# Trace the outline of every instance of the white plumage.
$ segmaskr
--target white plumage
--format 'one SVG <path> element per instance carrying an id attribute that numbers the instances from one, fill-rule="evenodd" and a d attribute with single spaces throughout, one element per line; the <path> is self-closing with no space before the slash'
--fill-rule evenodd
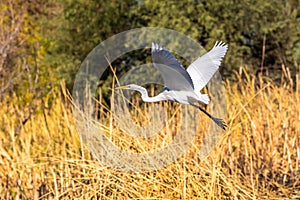
<path id="1" fill-rule="evenodd" d="M 140 86 L 133 84 L 122 86 L 115 89 L 126 89 L 139 91 L 142 95 L 141 97 L 144 102 L 154 102 L 166 100 L 178 102 L 182 104 L 189 104 L 199 109 L 209 117 L 219 126 L 224 129 L 226 128 L 226 124 L 223 120 L 212 116 L 202 108 L 193 103 L 197 103 L 208 104 L 210 100 L 207 94 L 201 94 L 200 91 L 209 82 L 220 66 L 222 58 L 224 57 L 228 49 L 228 45 L 222 42 L 216 42 L 213 48 L 202 56 L 196 59 L 186 70 L 182 65 L 175 57 L 172 53 L 157 44 L 152 43 L 152 50 L 151 50 L 154 67 L 159 70 L 164 80 L 166 89 L 158 95 L 150 98 L 146 89 Z"/>

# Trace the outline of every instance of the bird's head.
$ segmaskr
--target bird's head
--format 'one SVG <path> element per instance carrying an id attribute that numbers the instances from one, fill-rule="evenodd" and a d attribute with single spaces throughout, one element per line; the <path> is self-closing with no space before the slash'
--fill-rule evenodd
<path id="1" fill-rule="evenodd" d="M 138 90 L 142 87 L 135 84 L 130 84 L 128 85 L 121 86 L 114 88 L 117 90 L 121 89 L 134 90 Z"/>

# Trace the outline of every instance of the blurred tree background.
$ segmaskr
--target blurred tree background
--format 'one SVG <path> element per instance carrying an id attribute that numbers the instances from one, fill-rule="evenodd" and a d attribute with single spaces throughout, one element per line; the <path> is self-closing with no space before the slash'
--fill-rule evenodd
<path id="1" fill-rule="evenodd" d="M 38 105 L 43 105 L 43 98 L 48 98 L 47 94 L 59 89 L 60 80 L 65 80 L 68 87 L 71 91 L 75 75 L 82 61 L 95 46 L 109 37 L 126 30 L 147 26 L 169 28 L 185 34 L 196 40 L 209 50 L 217 40 L 221 40 L 229 44 L 229 51 L 223 63 L 222 73 L 225 78 L 232 79 L 233 70 L 238 70 L 240 66 L 247 66 L 248 71 L 253 74 L 261 73 L 278 82 L 283 67 L 288 67 L 292 75 L 299 71 L 300 57 L 300 0 L 278 0 L 274 1 L 252 0 L 225 0 L 220 2 L 211 0 L 159 1 L 141 0 L 125 0 L 121 1 L 101 0 L 3 0 L 0 4 L 0 101 L 8 101 L 12 98 L 17 98 L 28 114 L 19 118 L 21 124 L 26 123 L 26 119 L 34 112 L 39 112 Z M 141 59 L 136 53 L 129 54 L 136 62 L 127 62 L 123 69 L 128 69 Z"/>

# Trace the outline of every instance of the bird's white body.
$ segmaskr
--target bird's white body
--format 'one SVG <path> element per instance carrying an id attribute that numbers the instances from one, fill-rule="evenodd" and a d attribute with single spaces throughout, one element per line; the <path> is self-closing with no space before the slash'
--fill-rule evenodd
<path id="1" fill-rule="evenodd" d="M 183 104 L 189 104 L 199 109 L 211 118 L 219 126 L 225 130 L 226 125 L 223 120 L 213 117 L 202 108 L 194 104 L 198 102 L 204 104 L 208 104 L 210 100 L 207 94 L 201 94 L 200 91 L 211 79 L 220 66 L 222 58 L 225 56 L 228 46 L 221 42 L 216 42 L 213 48 L 208 52 L 194 61 L 186 70 L 175 57 L 175 56 L 168 51 L 157 44 L 152 43 L 152 54 L 153 64 L 160 72 L 165 82 L 166 89 L 156 96 L 149 98 L 147 90 L 143 87 L 133 84 L 128 85 L 120 88 L 132 90 L 135 90 L 141 93 L 141 97 L 144 102 L 156 102 L 165 100 L 177 102 Z"/>
<path id="2" fill-rule="evenodd" d="M 133 84 L 129 84 L 127 89 L 135 90 L 140 92 L 141 93 L 141 97 L 144 102 L 156 102 L 165 100 L 177 102 L 183 104 L 188 104 L 196 102 L 199 102 L 203 104 L 208 104 L 209 102 L 209 98 L 207 94 L 201 94 L 200 91 L 198 95 L 195 91 L 182 91 L 170 90 L 166 90 L 162 92 L 156 96 L 152 97 L 149 97 L 146 89 L 140 86 Z"/>
<path id="3" fill-rule="evenodd" d="M 209 102 L 209 98 L 207 94 L 201 94 L 199 91 L 198 94 L 194 91 L 177 91 L 171 90 L 173 91 L 165 91 L 165 96 L 167 96 L 170 101 L 174 101 L 183 104 L 188 104 L 196 102 L 199 102 L 203 104 L 208 104 Z"/>

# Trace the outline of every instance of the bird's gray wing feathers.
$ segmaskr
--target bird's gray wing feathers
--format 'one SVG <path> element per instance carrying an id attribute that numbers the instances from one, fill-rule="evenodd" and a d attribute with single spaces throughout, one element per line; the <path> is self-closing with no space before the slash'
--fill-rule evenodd
<path id="1" fill-rule="evenodd" d="M 190 76 L 180 62 L 176 59 L 174 55 L 167 50 L 158 45 L 159 44 L 152 43 L 152 58 L 154 67 L 159 70 L 164 80 L 165 84 L 165 86 L 171 90 L 188 90 L 186 91 L 194 90 L 193 82 Z"/>
<path id="2" fill-rule="evenodd" d="M 213 48 L 208 52 L 194 61 L 187 69 L 187 71 L 189 74 L 193 82 L 195 90 L 199 91 L 207 84 L 218 69 L 221 63 L 222 58 L 224 57 L 228 48 L 228 45 L 222 42 L 216 42 Z"/>

